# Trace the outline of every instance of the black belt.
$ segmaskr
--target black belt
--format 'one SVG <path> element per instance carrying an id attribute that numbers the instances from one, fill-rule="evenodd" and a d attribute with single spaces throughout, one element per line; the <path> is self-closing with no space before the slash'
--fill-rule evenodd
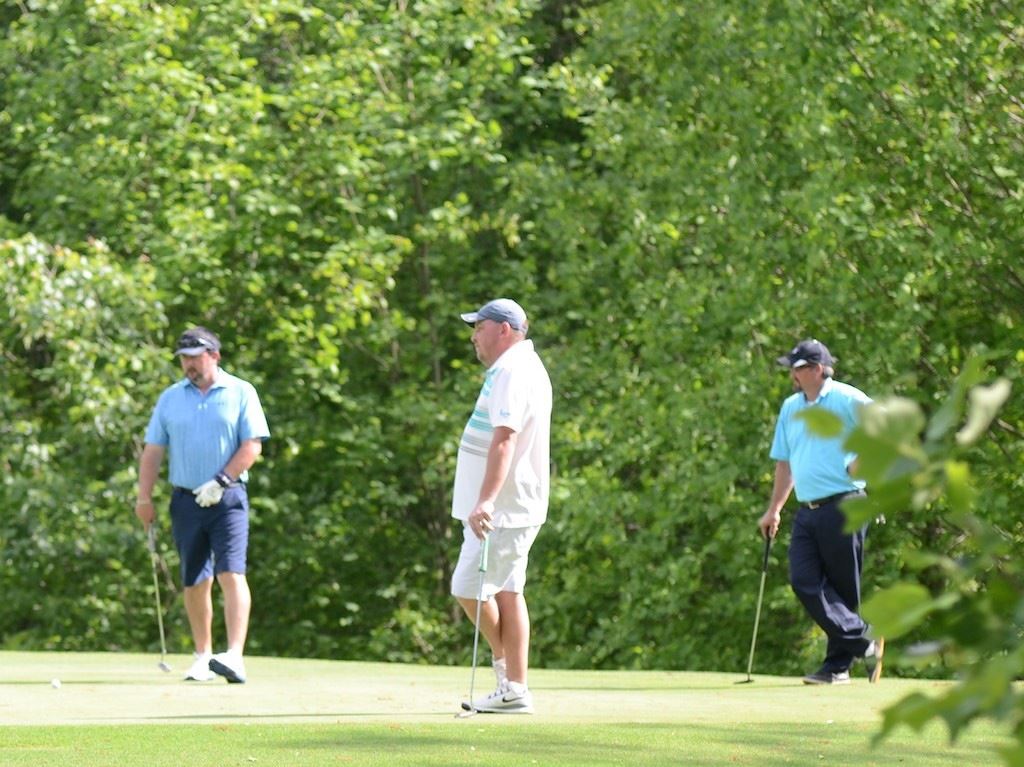
<path id="1" fill-rule="evenodd" d="M 172 486 L 173 492 L 180 493 L 187 493 L 192 494 L 195 492 L 193 489 L 179 486 Z M 236 487 L 245 485 L 240 481 L 236 481 L 229 484 L 225 489 Z"/>
<path id="2" fill-rule="evenodd" d="M 829 504 L 834 503 L 852 495 L 859 495 L 863 494 L 863 490 L 852 490 L 836 494 L 826 497 L 802 503 L 801 505 L 805 507 L 813 510 Z"/>

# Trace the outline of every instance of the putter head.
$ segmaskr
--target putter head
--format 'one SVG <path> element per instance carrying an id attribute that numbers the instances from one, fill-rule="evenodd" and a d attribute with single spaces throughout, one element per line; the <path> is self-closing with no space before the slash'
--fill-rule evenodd
<path id="1" fill-rule="evenodd" d="M 455 714 L 455 718 L 468 718 L 474 716 L 478 713 L 475 709 L 470 708 L 463 704 L 466 709 Z"/>
<path id="2" fill-rule="evenodd" d="M 171 673 L 172 669 L 165 661 L 161 660 L 158 665 L 161 670 L 166 673 Z"/>

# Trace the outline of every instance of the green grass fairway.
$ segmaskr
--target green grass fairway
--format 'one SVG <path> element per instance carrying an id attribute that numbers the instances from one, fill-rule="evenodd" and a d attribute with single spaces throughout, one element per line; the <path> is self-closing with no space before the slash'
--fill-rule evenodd
<path id="1" fill-rule="evenodd" d="M 190 659 L 180 655 L 168 659 L 175 671 L 168 675 L 157 669 L 158 656 L 126 654 L 0 653 L 0 765 L 43 767 L 238 765 L 621 765 L 644 767 L 651 765 L 857 765 L 958 765 L 965 767 L 1000 764 L 995 749 L 1009 740 L 991 727 L 976 727 L 952 746 L 938 725 L 920 735 L 904 729 L 874 750 L 870 744 L 882 708 L 913 690 L 936 691 L 948 683 L 885 679 L 874 687 L 861 678 L 842 688 L 811 688 L 794 678 L 756 676 L 753 684 L 736 684 L 744 674 L 663 672 L 531 671 L 537 712 L 535 716 L 479 715 L 464 719 L 455 718 L 469 682 L 469 668 L 248 658 L 249 684 L 185 683 L 180 679 Z M 494 681 L 487 667 L 477 675 L 479 693 L 488 692 Z"/>

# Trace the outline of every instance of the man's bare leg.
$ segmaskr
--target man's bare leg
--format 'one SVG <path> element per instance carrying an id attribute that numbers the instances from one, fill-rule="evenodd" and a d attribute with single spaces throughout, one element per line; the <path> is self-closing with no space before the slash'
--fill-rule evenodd
<path id="1" fill-rule="evenodd" d="M 480 617 L 480 631 L 491 649 L 493 657 L 496 659 L 504 657 L 504 649 L 502 643 L 499 609 L 494 598 L 481 604 Z M 477 599 L 457 597 L 457 600 L 472 623 L 476 617 Z"/>
<path id="2" fill-rule="evenodd" d="M 212 621 L 213 617 L 212 598 L 212 577 L 184 589 L 184 602 L 195 646 L 195 652 L 200 655 L 208 655 L 212 653 Z"/>
<path id="3" fill-rule="evenodd" d="M 502 591 L 495 595 L 499 616 L 500 642 L 503 649 L 509 681 L 527 684 L 528 657 L 530 636 L 530 620 L 526 601 L 523 594 Z"/>
<path id="4" fill-rule="evenodd" d="M 224 608 L 227 637 L 227 649 L 242 655 L 245 645 L 251 608 L 251 594 L 245 574 L 225 572 L 218 575 L 217 578 L 224 595 Z"/>

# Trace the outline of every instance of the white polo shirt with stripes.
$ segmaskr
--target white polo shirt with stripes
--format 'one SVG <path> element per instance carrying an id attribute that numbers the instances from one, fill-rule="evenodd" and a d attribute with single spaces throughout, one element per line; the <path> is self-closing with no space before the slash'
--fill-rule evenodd
<path id="1" fill-rule="evenodd" d="M 452 508 L 452 517 L 465 521 L 477 504 L 486 469 L 487 456 L 495 428 L 503 425 L 517 433 L 517 443 L 508 475 L 495 501 L 494 526 L 504 528 L 518 528 L 544 524 L 547 515 L 550 478 L 550 423 L 552 403 L 551 383 L 546 370 L 531 340 L 522 340 L 506 350 L 487 371 L 477 402 L 463 432 L 458 449 Z"/>

